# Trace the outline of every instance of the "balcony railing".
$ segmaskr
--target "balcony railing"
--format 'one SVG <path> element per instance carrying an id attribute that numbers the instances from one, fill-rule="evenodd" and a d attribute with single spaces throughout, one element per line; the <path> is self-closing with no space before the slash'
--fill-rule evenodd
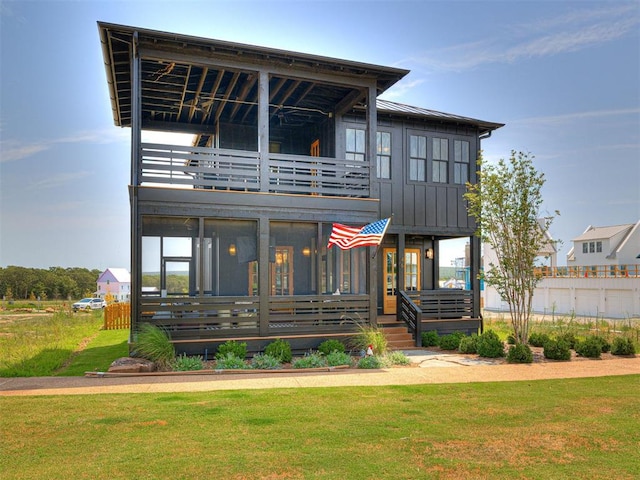
<path id="1" fill-rule="evenodd" d="M 369 164 L 363 162 L 325 157 L 314 157 L 299 155 L 269 154 L 267 158 L 268 166 L 265 170 L 261 168 L 261 153 L 251 151 L 143 143 L 141 147 L 138 180 L 140 185 L 158 185 L 182 188 L 192 188 L 235 191 L 260 192 L 368 198 L 370 194 Z"/>
<path id="2" fill-rule="evenodd" d="M 640 277 L 640 264 L 630 264 L 628 265 L 605 265 L 583 266 L 542 267 L 538 267 L 534 269 L 535 274 L 543 278 L 636 278 Z"/>

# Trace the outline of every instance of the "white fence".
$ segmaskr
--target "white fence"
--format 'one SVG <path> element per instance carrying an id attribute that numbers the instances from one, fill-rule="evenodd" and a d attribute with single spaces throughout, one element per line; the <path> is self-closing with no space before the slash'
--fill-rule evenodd
<path id="1" fill-rule="evenodd" d="M 535 290 L 532 308 L 535 313 L 548 314 L 574 315 L 585 317 L 616 318 L 633 318 L 640 317 L 640 278 L 590 278 L 543 278 Z M 508 311 L 508 305 L 500 297 L 495 289 L 486 285 L 483 293 L 484 307 L 489 310 Z"/>

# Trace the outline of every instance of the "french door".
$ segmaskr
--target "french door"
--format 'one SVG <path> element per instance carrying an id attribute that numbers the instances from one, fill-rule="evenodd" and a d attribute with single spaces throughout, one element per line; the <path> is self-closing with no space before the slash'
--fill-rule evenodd
<path id="1" fill-rule="evenodd" d="M 383 251 L 385 265 L 384 269 L 383 314 L 395 314 L 397 307 L 397 269 L 398 263 L 397 258 L 398 256 L 396 248 L 385 248 Z M 405 249 L 404 268 L 404 289 L 408 292 L 418 292 L 421 288 L 420 249 Z"/>

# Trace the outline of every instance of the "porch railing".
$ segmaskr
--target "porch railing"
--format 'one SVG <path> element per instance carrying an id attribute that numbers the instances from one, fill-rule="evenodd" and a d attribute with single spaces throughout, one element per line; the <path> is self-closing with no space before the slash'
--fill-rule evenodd
<path id="1" fill-rule="evenodd" d="M 629 264 L 627 265 L 603 265 L 581 266 L 545 267 L 536 267 L 534 270 L 535 274 L 543 278 L 636 278 L 640 277 L 640 264 Z"/>
<path id="2" fill-rule="evenodd" d="M 196 297 L 143 297 L 140 302 L 139 323 L 151 323 L 167 330 L 173 339 L 258 336 L 260 332 L 260 318 L 259 297 L 221 297 L 200 296 Z M 369 324 L 369 295 L 309 295 L 307 296 L 275 296 L 269 298 L 268 336 L 275 336 L 289 334 L 304 334 L 328 332 L 334 333 L 356 331 L 358 324 Z"/>
<path id="3" fill-rule="evenodd" d="M 369 165 L 364 162 L 324 157 L 313 157 L 301 155 L 268 154 L 267 178 L 262 178 L 261 167 L 261 154 L 253 151 L 143 143 L 140 154 L 140 168 L 138 180 L 140 185 L 169 185 L 174 187 L 257 192 L 261 192 L 366 198 L 370 196 Z"/>
<path id="4" fill-rule="evenodd" d="M 422 346 L 422 340 L 423 322 L 432 329 L 444 331 L 453 330 L 472 331 L 482 324 L 473 319 L 473 292 L 469 290 L 449 289 L 438 289 L 409 293 L 404 291 L 400 291 L 400 319 L 404 321 L 409 331 L 414 337 L 416 347 Z"/>

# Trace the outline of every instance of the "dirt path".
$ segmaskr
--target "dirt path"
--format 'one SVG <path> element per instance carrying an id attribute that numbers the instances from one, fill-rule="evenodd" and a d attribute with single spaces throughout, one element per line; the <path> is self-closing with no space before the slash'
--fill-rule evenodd
<path id="1" fill-rule="evenodd" d="M 287 388 L 404 385 L 506 381 L 527 381 L 549 379 L 594 377 L 618 375 L 640 375 L 640 356 L 630 357 L 616 357 L 599 360 L 581 359 L 568 362 L 539 362 L 521 365 L 508 364 L 500 362 L 489 364 L 479 362 L 466 364 L 454 355 L 448 357 L 436 352 L 439 357 L 412 363 L 412 366 L 379 370 L 352 369 L 318 372 L 287 372 L 217 373 L 211 371 L 205 374 L 200 373 L 106 378 L 102 377 L 62 377 L 0 378 L 0 396 L 57 395 L 128 393 L 196 392 L 221 390 Z M 640 388 L 640 379 L 635 380 Z"/>

